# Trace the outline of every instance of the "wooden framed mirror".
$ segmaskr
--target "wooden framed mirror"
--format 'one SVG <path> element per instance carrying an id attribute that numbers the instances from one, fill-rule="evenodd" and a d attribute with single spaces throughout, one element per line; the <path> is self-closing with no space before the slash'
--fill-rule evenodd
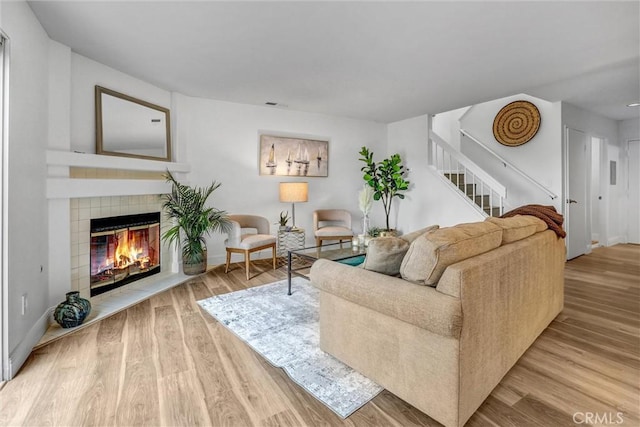
<path id="1" fill-rule="evenodd" d="M 170 109 L 165 108 L 109 89 L 99 86 L 95 86 L 96 136 L 96 153 L 108 155 L 140 158 L 167 161 L 171 161 Z"/>

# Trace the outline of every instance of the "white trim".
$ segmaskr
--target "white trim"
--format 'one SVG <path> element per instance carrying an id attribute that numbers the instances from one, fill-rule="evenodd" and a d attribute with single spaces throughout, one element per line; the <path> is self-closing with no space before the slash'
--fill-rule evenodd
<path id="1" fill-rule="evenodd" d="M 627 238 L 626 240 L 625 236 L 614 236 L 607 239 L 607 246 L 612 246 L 618 244 L 622 244 L 627 243 Z"/>
<path id="2" fill-rule="evenodd" d="M 2 68 L 0 78 L 1 91 L 0 108 L 1 133 L 0 138 L 0 231 L 1 238 L 0 245 L 0 369 L 0 381 L 10 379 L 10 367 L 8 334 L 8 272 L 5 267 L 8 263 L 8 225 L 7 221 L 8 215 L 8 134 L 9 112 L 9 80 L 10 58 L 10 41 L 6 34 L 0 30 L 0 39 L 3 39 L 0 65 Z"/>
<path id="3" fill-rule="evenodd" d="M 27 359 L 32 350 L 44 335 L 46 332 L 49 325 L 49 320 L 55 307 L 49 307 L 36 322 L 23 339 L 17 346 L 8 358 L 8 369 L 7 380 L 11 380 Z"/>
<path id="4" fill-rule="evenodd" d="M 116 169 L 142 171 L 155 171 L 162 172 L 168 170 L 172 172 L 190 172 L 190 165 L 183 163 L 168 162 L 134 158 L 113 156 L 57 150 L 47 150 L 46 155 L 48 166 L 69 166 L 93 168 L 106 169 Z"/>

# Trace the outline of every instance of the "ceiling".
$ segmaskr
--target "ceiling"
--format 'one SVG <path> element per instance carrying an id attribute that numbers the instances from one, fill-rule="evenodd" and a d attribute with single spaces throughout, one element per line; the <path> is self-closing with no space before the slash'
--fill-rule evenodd
<path id="1" fill-rule="evenodd" d="M 638 117 L 640 109 L 625 106 L 640 99 L 640 2 L 519 2 L 311 2 L 127 1 L 32 1 L 28 2 L 49 36 L 80 54 L 168 90 L 192 96 L 259 105 L 269 101 L 281 104 L 276 107 L 372 120 L 387 123 L 428 113 L 432 114 L 519 93 L 527 93 L 553 102 L 563 100 L 616 120 Z"/>

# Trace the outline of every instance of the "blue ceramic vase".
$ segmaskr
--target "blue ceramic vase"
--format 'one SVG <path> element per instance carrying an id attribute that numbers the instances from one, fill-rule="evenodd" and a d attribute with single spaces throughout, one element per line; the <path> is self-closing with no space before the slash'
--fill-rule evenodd
<path id="1" fill-rule="evenodd" d="M 64 328 L 68 328 L 80 326 L 91 311 L 91 305 L 88 300 L 80 297 L 78 291 L 75 291 L 66 293 L 66 300 L 60 303 L 56 308 L 54 312 L 54 319 Z"/>

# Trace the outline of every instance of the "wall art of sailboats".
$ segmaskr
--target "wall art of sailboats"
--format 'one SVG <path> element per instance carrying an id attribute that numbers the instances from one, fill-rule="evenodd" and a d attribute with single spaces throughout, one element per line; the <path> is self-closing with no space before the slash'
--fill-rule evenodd
<path id="1" fill-rule="evenodd" d="M 266 166 L 270 168 L 273 168 L 277 167 L 277 163 L 276 159 L 275 152 L 274 144 L 271 144 L 271 146 L 266 164 Z"/>
<path id="2" fill-rule="evenodd" d="M 309 164 L 309 154 L 307 148 L 302 149 L 302 143 L 299 143 L 296 157 L 294 160 L 295 163 L 304 164 Z"/>

